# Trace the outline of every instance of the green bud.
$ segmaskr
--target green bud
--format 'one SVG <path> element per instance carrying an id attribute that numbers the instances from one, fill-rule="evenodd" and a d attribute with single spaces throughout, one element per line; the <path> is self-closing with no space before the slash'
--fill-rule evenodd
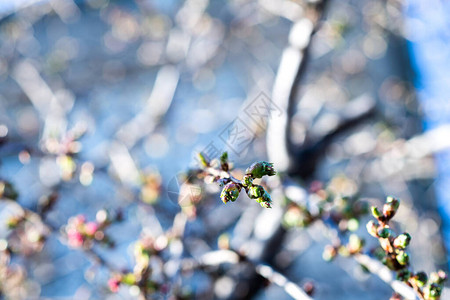
<path id="1" fill-rule="evenodd" d="M 386 203 L 383 206 L 383 214 L 387 219 L 391 219 L 394 216 L 398 209 L 400 203 L 398 199 L 391 197 L 387 197 Z"/>
<path id="2" fill-rule="evenodd" d="M 265 191 L 264 191 L 263 195 L 260 197 L 256 199 L 256 202 L 260 203 L 261 206 L 265 208 L 271 208 L 271 204 L 272 202 L 270 194 Z"/>
<path id="3" fill-rule="evenodd" d="M 9 229 L 13 229 L 17 227 L 24 219 L 22 216 L 11 216 L 11 217 L 7 219 L 6 224 Z"/>
<path id="4" fill-rule="evenodd" d="M 424 290 L 423 288 L 424 294 L 424 296 L 426 300 L 437 300 L 440 298 L 442 291 L 442 286 L 438 285 L 440 284 L 433 283 L 432 284 L 425 286 Z"/>
<path id="5" fill-rule="evenodd" d="M 389 228 L 386 227 L 378 229 L 377 233 L 379 237 L 383 238 L 387 238 L 391 236 L 392 235 L 392 231 Z"/>
<path id="6" fill-rule="evenodd" d="M 228 154 L 225 150 L 225 153 L 224 151 L 220 157 L 220 159 L 221 169 L 225 171 L 228 171 L 229 167 L 228 162 Z"/>
<path id="7" fill-rule="evenodd" d="M 253 184 L 253 178 L 249 175 L 244 175 L 243 179 L 242 180 L 242 184 L 245 186 L 249 186 Z"/>
<path id="8" fill-rule="evenodd" d="M 393 258 L 389 257 L 383 257 L 381 261 L 384 265 L 386 265 L 389 269 L 394 270 L 396 269 L 396 263 L 395 263 Z"/>
<path id="9" fill-rule="evenodd" d="M 406 252 L 402 251 L 400 251 L 396 256 L 396 260 L 397 260 L 399 264 L 403 266 L 408 264 L 409 262 L 409 256 Z"/>
<path id="10" fill-rule="evenodd" d="M 349 249 L 345 246 L 340 246 L 338 249 L 339 256 L 340 254 L 342 257 L 346 257 L 350 256 L 351 253 Z"/>
<path id="11" fill-rule="evenodd" d="M 121 281 L 123 283 L 128 285 L 132 285 L 136 284 L 136 276 L 132 273 L 128 273 L 124 275 L 123 274 Z"/>
<path id="12" fill-rule="evenodd" d="M 248 188 L 248 192 L 247 193 L 249 197 L 249 198 L 254 199 L 260 198 L 264 195 L 265 191 L 265 190 L 262 186 L 258 185 L 253 185 Z"/>
<path id="13" fill-rule="evenodd" d="M 220 196 L 222 201 L 225 203 L 229 202 L 230 201 L 234 202 L 238 197 L 240 192 L 241 186 L 235 183 L 231 182 L 227 184 L 226 184 L 222 191 Z"/>
<path id="14" fill-rule="evenodd" d="M 208 167 L 210 162 L 209 160 L 205 154 L 201 152 L 200 151 L 197 155 L 198 158 L 202 167 Z"/>
<path id="15" fill-rule="evenodd" d="M 428 278 L 425 272 L 418 272 L 414 277 L 414 281 L 415 281 L 417 286 L 419 287 L 423 287 L 427 282 Z"/>
<path id="16" fill-rule="evenodd" d="M 403 270 L 398 271 L 396 276 L 397 280 L 407 282 L 411 276 L 411 272 L 410 271 L 406 269 L 401 269 Z"/>
<path id="17" fill-rule="evenodd" d="M 362 249 L 364 245 L 364 241 L 355 234 L 351 234 L 349 238 L 349 242 L 347 247 L 350 253 L 352 253 L 352 254 L 361 252 Z"/>
<path id="18" fill-rule="evenodd" d="M 373 216 L 378 219 L 378 218 L 382 216 L 382 215 L 376 206 L 371 206 L 371 211 Z"/>
<path id="19" fill-rule="evenodd" d="M 397 210 L 398 209 L 400 204 L 400 200 L 391 196 L 388 196 L 386 200 L 387 205 L 388 204 L 392 204 L 395 210 Z"/>
<path id="20" fill-rule="evenodd" d="M 378 224 L 372 220 L 367 223 L 366 228 L 370 235 L 377 238 L 378 236 Z"/>
<path id="21" fill-rule="evenodd" d="M 402 249 L 404 249 L 409 245 L 411 238 L 411 236 L 407 233 L 402 233 L 404 234 L 400 234 L 397 238 L 396 237 L 393 243 L 394 247 Z"/>
<path id="22" fill-rule="evenodd" d="M 245 170 L 246 175 L 250 175 L 254 178 L 261 178 L 266 175 L 268 176 L 272 176 L 276 174 L 276 173 L 273 167 L 273 163 L 269 163 L 264 161 L 260 161 L 254 163 L 249 167 Z"/>

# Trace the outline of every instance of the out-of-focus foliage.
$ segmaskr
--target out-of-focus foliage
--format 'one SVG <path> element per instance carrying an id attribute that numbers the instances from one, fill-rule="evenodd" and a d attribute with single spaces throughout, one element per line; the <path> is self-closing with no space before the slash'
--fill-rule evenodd
<path id="1" fill-rule="evenodd" d="M 18 1 L 0 2 L 0 294 L 7 299 L 70 298 L 79 299 L 128 299 L 156 297 L 175 299 L 253 297 L 273 299 L 283 297 L 288 289 L 279 284 L 262 285 L 261 276 L 275 284 L 280 277 L 292 287 L 305 285 L 293 295 L 314 293 L 315 299 L 377 299 L 389 297 L 392 290 L 339 256 L 355 256 L 374 246 L 368 240 L 365 246 L 361 236 L 370 237 L 359 224 L 364 222 L 367 203 L 376 204 L 384 194 L 396 194 L 404 200 L 393 226 L 412 233 L 411 248 L 414 265 L 428 272 L 448 262 L 439 233 L 440 220 L 434 209 L 432 187 L 434 164 L 430 155 L 438 148 L 427 136 L 418 136 L 420 112 L 410 80 L 404 40 L 412 34 L 404 30 L 401 1 L 360 1 L 240 0 L 218 1 L 198 0 L 176 1 L 74 0 Z M 278 124 L 289 113 L 293 114 L 289 135 L 294 145 L 302 148 L 321 140 L 339 124 L 375 102 L 378 114 L 331 140 L 317 163 L 299 178 L 291 178 L 267 162 L 266 144 L 264 136 L 268 121 Z M 308 63 L 291 93 L 294 104 L 292 111 L 274 108 L 274 115 L 254 116 L 271 97 L 276 81 L 287 82 L 297 74 L 279 74 L 280 57 L 306 46 Z M 212 160 L 200 156 L 200 167 L 187 168 L 199 150 Z M 274 245 L 266 244 L 274 232 L 283 233 L 283 239 Z M 259 262 L 266 248 L 276 249 L 274 256 Z M 324 144 L 318 143 L 306 155 L 319 151 Z M 335 265 L 322 262 L 322 257 L 335 260 Z M 220 200 L 221 187 L 223 202 L 238 200 L 225 206 Z M 323 230 L 324 222 L 335 230 Z M 254 277 L 259 285 L 253 289 Z"/>

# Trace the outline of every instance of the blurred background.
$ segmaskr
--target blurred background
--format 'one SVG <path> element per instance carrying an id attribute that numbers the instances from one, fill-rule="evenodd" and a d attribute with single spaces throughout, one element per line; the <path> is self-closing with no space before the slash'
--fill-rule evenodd
<path id="1" fill-rule="evenodd" d="M 403 200 L 397 219 L 398 228 L 410 232 L 413 237 L 411 254 L 414 268 L 430 272 L 439 267 L 447 270 L 448 260 L 445 242 L 450 240 L 450 229 L 446 227 L 450 213 L 449 185 L 450 105 L 448 101 L 450 81 L 449 21 L 450 5 L 444 1 L 382 0 L 303 1 L 299 0 L 239 0 L 219 1 L 197 0 L 115 0 L 0 0 L 0 177 L 4 180 L 2 196 L 7 197 L 8 181 L 18 193 L 17 200 L 0 202 L 0 249 L 4 250 L 9 242 L 20 252 L 0 267 L 3 278 L 0 289 L 6 299 L 135 299 L 134 289 L 123 288 L 112 294 L 106 284 L 112 273 L 88 253 L 69 247 L 62 228 L 72 216 L 82 214 L 90 221 L 103 209 L 121 217 L 104 231 L 114 240 L 114 248 L 96 246 L 96 251 L 116 269 L 130 269 L 133 265 L 133 243 L 145 233 L 157 235 L 171 227 L 180 207 L 181 173 L 196 164 L 195 153 L 201 151 L 214 158 L 226 150 L 237 168 L 245 168 L 254 161 L 264 159 L 274 160 L 276 170 L 285 171 L 306 190 L 316 179 L 347 195 L 360 195 L 372 203 L 380 203 L 386 195 L 395 195 Z M 315 283 L 315 299 L 388 299 L 393 291 L 379 279 L 366 274 L 343 258 L 331 263 L 323 262 L 321 253 L 328 241 L 319 225 L 306 229 L 290 229 L 278 252 L 277 267 L 296 284 Z M 256 219 L 263 209 L 247 198 L 225 206 L 219 199 L 217 185 L 202 186 L 203 199 L 196 212 L 197 218 L 186 224 L 183 243 L 185 255 L 196 256 L 218 247 L 218 237 L 226 232 L 237 249 L 246 240 L 242 236 L 234 237 L 242 228 L 242 217 Z M 368 111 L 359 120 L 328 141 L 322 155 L 313 162 L 314 168 L 296 164 L 297 172 L 285 169 L 277 136 L 289 141 L 292 147 L 302 149 L 312 142 L 321 140 L 355 111 Z M 185 276 L 179 286 L 184 294 L 197 299 L 228 298 L 238 286 L 230 274 L 211 276 L 204 272 L 195 272 Z M 39 214 L 49 228 L 39 220 L 26 226 L 24 235 L 46 235 L 46 242 L 27 244 L 20 235 L 11 241 L 11 217 L 23 214 L 24 210 Z M 255 122 L 247 112 L 258 103 L 273 103 L 274 112 L 269 121 L 273 124 L 288 122 L 288 134 L 274 128 L 274 140 L 266 139 L 267 122 Z M 255 291 L 254 299 L 291 299 L 284 290 L 273 284 Z M 289 105 L 283 106 L 283 84 L 294 78 Z M 288 51 L 307 47 L 308 51 L 300 58 Z M 247 132 L 237 140 L 233 133 L 240 125 Z M 282 64 L 302 67 L 292 72 Z M 15 272 L 7 271 L 7 264 L 15 265 Z M 282 210 L 275 199 L 274 211 Z M 310 26 L 298 26 L 308 19 Z M 360 233 L 367 236 L 363 225 Z"/>

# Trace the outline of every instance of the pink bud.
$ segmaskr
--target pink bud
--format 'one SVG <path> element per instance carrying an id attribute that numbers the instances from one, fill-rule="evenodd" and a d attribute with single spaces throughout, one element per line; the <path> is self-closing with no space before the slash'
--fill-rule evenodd
<path id="1" fill-rule="evenodd" d="M 87 222 L 84 229 L 86 234 L 90 236 L 93 236 L 96 232 L 98 229 L 98 225 L 94 222 Z"/>
<path id="2" fill-rule="evenodd" d="M 77 248 L 82 246 L 83 244 L 83 238 L 82 234 L 75 230 L 69 230 L 68 235 L 68 242 L 71 247 Z"/>
<path id="3" fill-rule="evenodd" d="M 86 219 L 84 215 L 78 215 L 74 217 L 72 223 L 73 221 L 74 226 L 78 227 L 79 226 L 85 223 L 85 219 Z"/>
<path id="4" fill-rule="evenodd" d="M 117 278 L 110 278 L 108 281 L 108 285 L 111 291 L 115 293 L 116 292 L 118 292 L 120 285 L 120 280 Z"/>

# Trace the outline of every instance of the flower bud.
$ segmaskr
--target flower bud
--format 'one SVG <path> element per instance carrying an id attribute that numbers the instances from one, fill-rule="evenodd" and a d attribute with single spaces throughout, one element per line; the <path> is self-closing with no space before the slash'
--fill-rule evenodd
<path id="1" fill-rule="evenodd" d="M 386 200 L 387 205 L 388 204 L 392 204 L 395 210 L 397 210 L 398 209 L 400 204 L 400 200 L 391 196 L 388 196 Z"/>
<path id="2" fill-rule="evenodd" d="M 447 279 L 447 275 L 444 271 L 440 270 L 437 272 L 432 272 L 430 275 L 430 281 L 434 283 L 441 284 Z"/>
<path id="3" fill-rule="evenodd" d="M 283 223 L 287 228 L 295 227 L 298 225 L 298 221 L 301 215 L 301 213 L 300 209 L 296 206 L 292 206 L 287 209 L 283 216 Z"/>
<path id="4" fill-rule="evenodd" d="M 268 176 L 272 176 L 276 174 L 276 173 L 273 167 L 273 163 L 269 163 L 264 161 L 260 161 L 254 163 L 249 167 L 245 170 L 246 175 L 250 175 L 254 178 L 261 178 L 266 175 Z"/>
<path id="5" fill-rule="evenodd" d="M 204 153 L 200 152 L 197 155 L 198 158 L 200 162 L 200 165 L 203 167 L 208 167 L 210 162 L 206 155 Z"/>
<path id="6" fill-rule="evenodd" d="M 271 208 L 271 202 L 272 202 L 270 194 L 265 191 L 264 189 L 264 192 L 262 196 L 256 199 L 257 202 L 260 203 L 261 206 L 265 208 Z"/>
<path id="7" fill-rule="evenodd" d="M 377 224 L 372 220 L 367 223 L 366 228 L 370 235 L 377 238 L 378 236 L 378 232 L 377 234 L 378 228 L 378 224 Z"/>
<path id="8" fill-rule="evenodd" d="M 384 228 L 378 229 L 377 233 L 379 237 L 383 238 L 387 238 L 391 236 L 392 235 L 392 231 L 389 228 L 385 227 Z"/>
<path id="9" fill-rule="evenodd" d="M 128 273 L 122 276 L 121 282 L 128 285 L 135 285 L 137 281 L 136 278 L 136 276 L 132 273 Z"/>
<path id="10" fill-rule="evenodd" d="M 387 197 L 386 203 L 383 206 L 383 214 L 387 219 L 391 219 L 395 214 L 399 207 L 399 200 L 395 198 L 391 197 Z"/>
<path id="11" fill-rule="evenodd" d="M 396 269 L 396 264 L 394 260 L 394 259 L 389 256 L 387 257 L 383 257 L 381 261 L 384 265 L 386 265 L 389 269 L 394 270 Z"/>
<path id="12" fill-rule="evenodd" d="M 243 179 L 242 180 L 242 184 L 245 186 L 249 186 L 253 184 L 253 179 L 251 175 L 244 175 Z"/>
<path id="13" fill-rule="evenodd" d="M 411 238 L 411 236 L 407 233 L 402 233 L 404 234 L 400 234 L 397 238 L 396 237 L 393 243 L 394 247 L 402 249 L 404 249 L 409 245 Z"/>
<path id="14" fill-rule="evenodd" d="M 351 254 L 360 253 L 364 245 L 364 241 L 355 234 L 351 234 L 349 238 L 349 242 L 347 246 L 348 249 Z"/>
<path id="15" fill-rule="evenodd" d="M 346 248 L 348 247 L 342 245 L 342 246 L 339 247 L 338 250 L 339 255 L 343 256 L 341 257 L 346 257 L 350 256 L 351 253 L 350 252 L 349 248 Z"/>
<path id="16" fill-rule="evenodd" d="M 85 224 L 84 228 L 84 232 L 89 236 L 94 236 L 98 229 L 98 227 L 97 223 L 93 222 L 89 222 Z"/>
<path id="17" fill-rule="evenodd" d="M 264 195 L 265 191 L 265 190 L 262 186 L 258 185 L 254 185 L 250 187 L 249 187 L 247 192 L 248 196 L 252 199 L 256 199 L 261 197 Z"/>
<path id="18" fill-rule="evenodd" d="M 376 206 L 371 206 L 371 211 L 373 216 L 378 219 L 378 218 L 382 216 L 381 212 L 380 212 Z"/>
<path id="19" fill-rule="evenodd" d="M 425 288 L 423 290 L 425 299 L 428 300 L 437 300 L 440 298 L 442 291 L 442 286 L 438 285 L 440 284 L 433 283 L 432 284 L 425 286 Z"/>
<path id="20" fill-rule="evenodd" d="M 238 197 L 240 192 L 241 186 L 233 182 L 229 182 L 231 183 L 226 184 L 222 191 L 220 196 L 222 201 L 225 203 L 229 202 L 230 201 L 234 202 Z"/>
<path id="21" fill-rule="evenodd" d="M 332 246 L 331 245 L 326 245 L 322 254 L 322 258 L 326 261 L 331 261 L 336 257 L 337 253 L 336 249 Z"/>
<path id="22" fill-rule="evenodd" d="M 224 151 L 220 157 L 220 161 L 221 169 L 224 171 L 228 171 L 229 169 L 228 158 L 228 154 L 225 150 L 225 153 Z"/>
<path id="23" fill-rule="evenodd" d="M 119 291 L 119 289 L 121 281 L 121 277 L 120 276 L 116 276 L 111 278 L 108 280 L 108 285 L 111 291 L 115 293 Z"/>
<path id="24" fill-rule="evenodd" d="M 428 278 L 425 272 L 418 272 L 413 278 L 415 282 L 418 287 L 423 287 L 427 282 Z"/>
<path id="25" fill-rule="evenodd" d="M 411 276 L 411 272 L 410 271 L 406 269 L 401 269 L 403 270 L 398 271 L 396 276 L 397 280 L 407 282 Z"/>
<path id="26" fill-rule="evenodd" d="M 396 256 L 396 260 L 397 260 L 399 264 L 403 266 L 408 264 L 409 262 L 409 256 L 406 252 L 402 251 L 400 251 Z"/>
<path id="27" fill-rule="evenodd" d="M 271 202 L 260 202 L 260 205 L 264 208 L 271 208 Z"/>
<path id="28" fill-rule="evenodd" d="M 24 219 L 23 216 L 12 216 L 8 218 L 6 222 L 9 229 L 13 229 L 17 227 Z"/>
<path id="29" fill-rule="evenodd" d="M 358 230 L 359 226 L 359 222 L 358 219 L 354 218 L 352 218 L 348 220 L 347 224 L 347 228 L 349 231 L 353 231 L 353 232 L 357 230 Z"/>

